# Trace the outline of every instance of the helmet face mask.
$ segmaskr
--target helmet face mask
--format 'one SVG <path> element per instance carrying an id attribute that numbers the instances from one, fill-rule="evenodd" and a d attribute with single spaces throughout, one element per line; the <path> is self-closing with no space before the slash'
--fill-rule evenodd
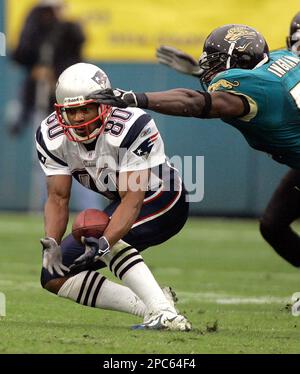
<path id="1" fill-rule="evenodd" d="M 95 65 L 84 63 L 78 63 L 67 68 L 60 76 L 57 83 L 56 92 L 56 96 L 57 102 L 55 106 L 58 121 L 62 128 L 68 140 L 78 142 L 89 143 L 104 131 L 105 124 L 111 110 L 110 106 L 98 104 L 93 100 L 86 100 L 86 96 L 99 89 L 111 88 L 109 80 L 106 74 Z M 87 121 L 79 123 L 71 123 L 68 117 L 68 110 L 84 107 L 93 103 L 98 106 L 97 113 L 93 118 L 89 118 Z"/>
<path id="2" fill-rule="evenodd" d="M 67 114 L 68 109 L 83 107 L 91 103 L 95 103 L 94 100 L 86 100 L 82 106 L 74 105 L 70 106 L 55 104 L 55 107 L 58 121 L 62 128 L 67 138 L 71 141 L 88 143 L 95 138 L 100 135 L 103 131 L 105 126 L 106 120 L 111 110 L 111 107 L 102 104 L 98 104 L 98 113 L 95 117 L 88 121 L 78 124 L 71 124 Z M 76 131 L 78 129 L 86 129 L 87 134 L 83 136 L 79 135 Z M 95 129 L 90 132 L 88 128 L 93 124 L 97 125 Z"/>
<path id="3" fill-rule="evenodd" d="M 234 68 L 249 69 L 255 68 L 268 61 L 269 51 L 268 46 L 263 36 L 253 29 L 244 25 L 234 25 L 227 25 L 217 28 L 208 36 L 204 44 L 203 53 L 199 60 L 199 65 L 203 72 L 200 77 L 200 81 L 203 88 L 206 89 L 215 75 L 222 71 Z"/>
<path id="4" fill-rule="evenodd" d="M 294 16 L 294 17 L 291 22 L 289 35 L 286 39 L 287 49 L 299 56 L 300 54 L 300 12 Z"/>
<path id="5" fill-rule="evenodd" d="M 300 54 L 300 31 L 298 37 L 297 35 L 297 40 L 294 42 L 293 43 L 291 46 L 290 50 L 294 53 L 299 56 Z"/>
<path id="6" fill-rule="evenodd" d="M 205 84 L 205 86 L 208 86 L 210 82 L 214 77 L 217 74 L 222 71 L 226 70 L 226 66 L 227 54 L 221 53 L 212 53 L 208 55 L 205 51 L 200 57 L 199 61 L 199 65 L 203 72 L 200 79 L 201 84 Z"/>

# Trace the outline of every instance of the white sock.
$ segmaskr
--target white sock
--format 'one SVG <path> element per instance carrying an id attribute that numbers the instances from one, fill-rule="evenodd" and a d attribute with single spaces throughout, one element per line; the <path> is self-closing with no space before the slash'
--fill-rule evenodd
<path id="1" fill-rule="evenodd" d="M 147 313 L 155 313 L 166 309 L 176 313 L 175 309 L 166 298 L 162 290 L 156 281 L 154 277 L 142 258 L 138 251 L 122 241 L 119 241 L 117 246 L 114 246 L 114 250 L 102 258 L 106 263 L 115 276 L 122 280 L 125 285 L 132 290 L 147 307 Z"/>
<path id="2" fill-rule="evenodd" d="M 83 305 L 128 313 L 142 317 L 146 314 L 146 308 L 143 302 L 128 288 L 122 285 L 112 282 L 97 272 L 93 271 L 84 271 L 67 279 L 58 292 L 58 296 L 70 299 Z"/>
<path id="3" fill-rule="evenodd" d="M 156 281 L 150 270 L 144 262 L 140 262 L 127 271 L 124 275 L 122 279 L 123 283 L 128 287 L 143 301 L 147 308 L 148 312 L 153 313 L 158 312 L 162 310 L 170 310 L 177 314 L 175 309 L 166 298 L 162 290 Z"/>

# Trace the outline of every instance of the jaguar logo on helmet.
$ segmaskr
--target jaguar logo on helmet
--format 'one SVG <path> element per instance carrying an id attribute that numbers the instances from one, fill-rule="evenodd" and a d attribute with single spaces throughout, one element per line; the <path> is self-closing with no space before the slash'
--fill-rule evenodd
<path id="1" fill-rule="evenodd" d="M 255 31 L 243 26 L 236 26 L 231 28 L 230 28 L 225 36 L 224 40 L 230 43 L 232 43 L 236 42 L 242 38 L 249 39 L 255 39 L 257 35 Z"/>
<path id="2" fill-rule="evenodd" d="M 247 50 L 247 49 L 251 44 L 251 42 L 248 42 L 241 46 L 237 46 L 235 47 L 237 51 L 238 50 L 239 52 L 243 52 Z"/>

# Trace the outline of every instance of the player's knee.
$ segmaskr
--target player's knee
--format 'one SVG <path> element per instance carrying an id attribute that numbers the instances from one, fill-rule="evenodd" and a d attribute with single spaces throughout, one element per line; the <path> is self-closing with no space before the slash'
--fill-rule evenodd
<path id="1" fill-rule="evenodd" d="M 265 238 L 267 237 L 272 230 L 272 224 L 267 220 L 263 217 L 262 217 L 259 222 L 259 227 L 261 235 Z"/>
<path id="2" fill-rule="evenodd" d="M 45 288 L 45 286 L 49 279 L 48 280 L 44 273 L 44 269 L 42 269 L 40 278 L 40 282 L 42 287 Z"/>
<path id="3" fill-rule="evenodd" d="M 53 280 L 51 280 L 43 284 L 42 285 L 44 289 L 50 292 L 55 293 L 54 291 L 53 282 L 54 284 Z"/>
<path id="4" fill-rule="evenodd" d="M 45 275 L 45 273 L 46 272 L 42 271 L 40 281 L 43 288 L 50 292 L 57 294 L 60 288 L 64 282 L 65 282 L 66 278 L 61 278 L 49 279 L 49 276 Z"/>
<path id="5" fill-rule="evenodd" d="M 48 278 L 50 277 L 45 276 L 45 274 L 43 270 L 42 270 L 41 274 L 40 281 L 42 288 L 43 288 L 51 292 L 50 287 L 51 289 L 52 280 Z"/>
<path id="6" fill-rule="evenodd" d="M 280 231 L 280 225 L 279 225 L 273 220 L 271 220 L 263 216 L 260 220 L 259 225 L 260 232 L 264 239 L 265 238 L 267 240 L 272 237 L 277 236 Z"/>
<path id="7" fill-rule="evenodd" d="M 65 282 L 67 278 L 56 278 L 58 279 L 53 279 L 44 284 L 43 288 L 52 293 L 57 294 L 58 294 L 59 291 L 61 287 Z"/>

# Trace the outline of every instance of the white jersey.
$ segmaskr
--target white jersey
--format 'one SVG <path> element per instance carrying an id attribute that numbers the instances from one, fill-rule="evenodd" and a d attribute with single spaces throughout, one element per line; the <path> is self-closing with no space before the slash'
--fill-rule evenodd
<path id="1" fill-rule="evenodd" d="M 150 169 L 166 162 L 163 141 L 153 119 L 141 109 L 135 108 L 113 108 L 107 121 L 103 134 L 98 137 L 93 146 L 68 140 L 57 120 L 55 112 L 42 122 L 36 133 L 36 144 L 39 161 L 46 176 L 57 175 L 71 175 L 87 188 L 103 194 L 110 199 L 117 197 L 117 179 L 120 172 Z M 151 178 L 151 190 L 154 184 L 159 183 Z"/>

